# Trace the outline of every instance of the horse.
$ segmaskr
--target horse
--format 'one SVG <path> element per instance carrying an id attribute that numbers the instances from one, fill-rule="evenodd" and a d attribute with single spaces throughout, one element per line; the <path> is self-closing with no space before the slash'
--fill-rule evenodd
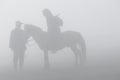
<path id="1" fill-rule="evenodd" d="M 44 67 L 48 68 L 50 67 L 48 52 L 49 51 L 55 52 L 62 49 L 66 48 L 70 48 L 73 52 L 75 56 L 75 63 L 76 65 L 85 63 L 86 57 L 86 48 L 85 41 L 82 36 L 79 32 L 71 31 L 66 31 L 62 32 L 57 36 L 59 37 L 55 37 L 55 39 L 53 35 L 51 39 L 50 37 L 52 36 L 49 36 L 49 33 L 45 31 L 41 30 L 41 28 L 32 24 L 25 24 L 24 27 L 25 31 L 29 34 L 38 45 L 41 50 L 43 50 L 44 54 Z"/>

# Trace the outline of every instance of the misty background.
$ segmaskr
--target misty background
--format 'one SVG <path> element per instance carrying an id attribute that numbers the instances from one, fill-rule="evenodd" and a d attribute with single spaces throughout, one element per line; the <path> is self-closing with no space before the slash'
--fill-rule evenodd
<path id="1" fill-rule="evenodd" d="M 44 30 L 45 31 L 47 31 L 47 26 L 45 18 L 42 13 L 42 10 L 46 8 L 50 9 L 54 15 L 60 14 L 59 16 L 63 19 L 64 23 L 63 27 L 60 29 L 63 31 L 71 30 L 76 31 L 81 33 L 85 40 L 87 48 L 87 60 L 85 64 L 85 66 L 89 66 L 89 67 L 93 66 L 102 67 L 105 69 L 109 69 L 119 73 L 120 71 L 119 67 L 120 67 L 120 38 L 120 9 L 120 1 L 118 0 L 0 0 L 0 71 L 8 70 L 12 68 L 12 59 L 13 54 L 8 45 L 9 45 L 9 39 L 11 30 L 15 28 L 15 23 L 18 19 L 24 23 L 33 24 L 38 26 Z M 25 64 L 24 62 L 25 69 L 38 67 L 42 67 L 44 63 L 43 58 L 43 53 L 33 41 L 32 46 L 28 46 L 28 47 L 25 58 Z M 63 67 L 73 65 L 75 58 L 70 49 L 65 49 L 60 51 L 56 54 L 49 54 L 50 58 L 50 63 L 52 67 L 52 68 Z"/>

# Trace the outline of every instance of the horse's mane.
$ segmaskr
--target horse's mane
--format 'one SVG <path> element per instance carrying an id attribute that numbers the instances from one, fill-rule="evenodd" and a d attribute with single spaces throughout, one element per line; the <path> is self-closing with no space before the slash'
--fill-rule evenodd
<path id="1" fill-rule="evenodd" d="M 31 24 L 27 24 L 27 26 L 30 30 L 40 32 L 43 30 L 41 28 L 35 25 Z"/>

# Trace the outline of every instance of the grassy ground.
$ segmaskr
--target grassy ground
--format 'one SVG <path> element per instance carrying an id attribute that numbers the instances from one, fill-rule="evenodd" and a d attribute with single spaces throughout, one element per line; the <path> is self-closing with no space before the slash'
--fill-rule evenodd
<path id="1" fill-rule="evenodd" d="M 120 72 L 119 68 L 117 69 L 115 69 L 115 68 L 111 66 L 112 67 L 108 66 L 86 66 L 82 67 L 72 67 L 59 69 L 61 68 L 57 69 L 45 70 L 41 68 L 42 69 L 37 68 L 29 69 L 24 70 L 20 72 L 16 72 L 13 70 L 9 68 L 10 69 L 6 68 L 6 69 L 1 71 L 0 76 L 0 80 L 120 80 Z"/>

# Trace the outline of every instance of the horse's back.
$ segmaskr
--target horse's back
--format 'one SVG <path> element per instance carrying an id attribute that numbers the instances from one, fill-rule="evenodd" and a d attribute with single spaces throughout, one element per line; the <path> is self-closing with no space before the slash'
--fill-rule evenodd
<path id="1" fill-rule="evenodd" d="M 64 39 L 64 42 L 65 40 L 68 44 L 68 41 L 70 45 L 70 41 L 72 43 L 79 42 L 79 40 L 83 39 L 83 38 L 80 32 L 70 31 L 66 31 L 62 33 L 62 35 Z"/>

